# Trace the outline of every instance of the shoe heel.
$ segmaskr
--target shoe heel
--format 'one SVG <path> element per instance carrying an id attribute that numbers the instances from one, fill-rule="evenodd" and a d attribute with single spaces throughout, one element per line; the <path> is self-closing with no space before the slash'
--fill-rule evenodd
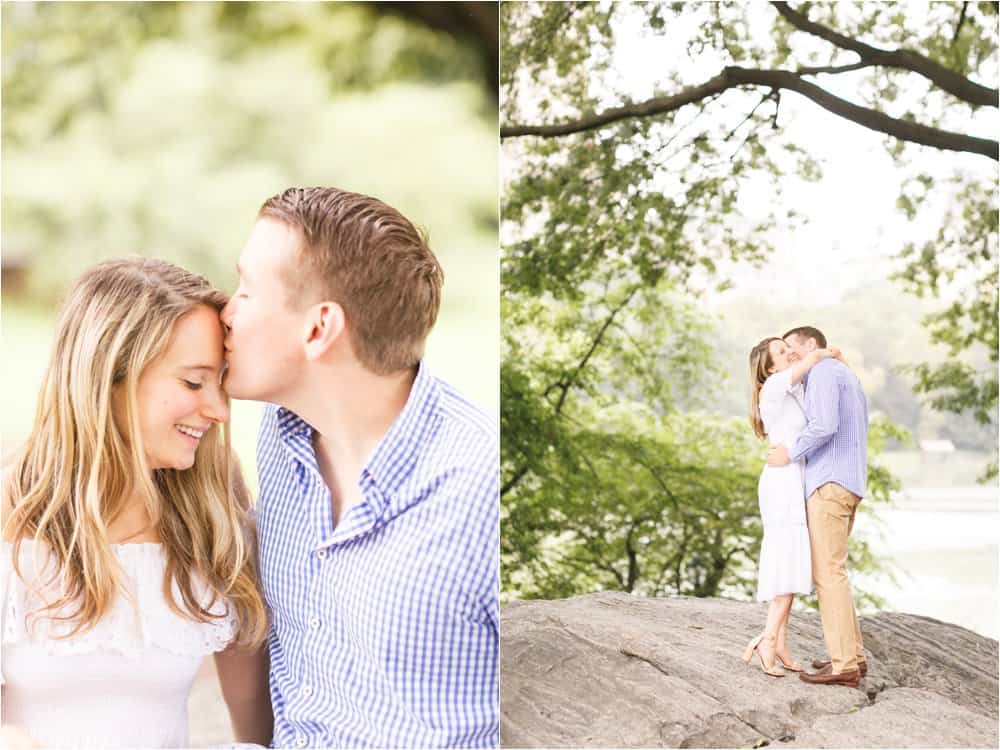
<path id="1" fill-rule="evenodd" d="M 758 636 L 749 643 L 744 652 L 741 658 L 744 663 L 749 664 L 752 660 L 755 649 L 763 636 Z"/>

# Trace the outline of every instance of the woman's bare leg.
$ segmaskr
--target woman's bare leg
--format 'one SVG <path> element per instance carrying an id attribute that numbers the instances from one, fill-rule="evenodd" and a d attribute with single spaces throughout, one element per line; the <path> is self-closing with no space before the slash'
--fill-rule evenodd
<path id="1" fill-rule="evenodd" d="M 793 660 L 787 648 L 787 628 L 790 616 L 791 607 L 794 600 L 794 595 L 788 595 L 788 605 L 784 612 L 784 616 L 779 625 L 776 642 L 776 652 L 786 664 L 793 664 Z"/>
<path id="2" fill-rule="evenodd" d="M 780 595 L 774 597 L 770 603 L 762 640 L 758 647 L 766 666 L 774 666 L 776 646 L 781 629 L 786 620 L 792 601 L 792 595 Z"/>

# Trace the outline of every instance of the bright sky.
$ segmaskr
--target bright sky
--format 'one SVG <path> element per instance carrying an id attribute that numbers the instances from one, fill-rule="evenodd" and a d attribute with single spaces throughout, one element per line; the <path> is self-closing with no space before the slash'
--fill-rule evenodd
<path id="1" fill-rule="evenodd" d="M 791 174 L 783 178 L 784 202 L 808 218 L 802 228 L 774 237 L 775 253 L 761 270 L 743 265 L 735 269 L 735 289 L 713 298 L 714 304 L 726 304 L 745 296 L 772 300 L 777 304 L 835 304 L 845 292 L 873 279 L 885 278 L 895 266 L 891 259 L 909 239 L 925 241 L 937 231 L 950 199 L 943 185 L 912 223 L 895 206 L 906 170 L 898 168 L 884 149 L 884 136 L 837 117 L 796 93 L 782 92 L 779 119 L 782 137 L 803 147 L 821 162 L 824 177 L 818 182 L 806 182 Z M 615 89 L 628 92 L 636 101 L 651 97 L 657 84 L 662 85 L 665 71 L 678 71 L 687 86 L 704 82 L 721 71 L 724 62 L 712 54 L 690 61 L 682 41 L 688 39 L 698 18 L 692 13 L 661 36 L 650 37 L 641 30 L 638 14 L 618 25 L 618 43 L 613 55 Z M 923 148 L 919 150 L 920 170 L 943 180 L 959 168 L 997 180 L 997 163 L 985 157 Z M 738 205 L 750 223 L 764 218 L 773 200 L 766 180 L 748 181 Z M 834 76 L 821 76 L 813 80 L 832 93 L 860 104 L 855 91 L 865 71 Z M 976 116 L 971 134 L 983 136 L 1000 132 L 1000 120 L 995 109 L 983 108 Z M 753 34 L 764 43 L 774 11 L 762 5 L 759 13 L 750 13 Z M 830 46 L 799 33 L 792 42 L 814 43 L 824 62 Z M 746 94 L 746 113 L 760 96 L 760 92 Z M 720 111 L 721 99 L 707 109 L 704 119 Z M 739 122 L 738 110 L 729 110 L 725 122 Z M 740 97 L 738 92 L 728 92 L 722 97 Z M 610 97 L 607 106 L 621 103 Z M 684 119 L 695 116 L 694 107 Z"/>

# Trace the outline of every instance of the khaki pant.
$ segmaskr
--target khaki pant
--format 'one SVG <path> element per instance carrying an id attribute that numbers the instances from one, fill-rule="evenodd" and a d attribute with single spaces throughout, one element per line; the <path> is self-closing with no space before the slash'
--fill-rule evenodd
<path id="1" fill-rule="evenodd" d="M 852 529 L 857 507 L 862 499 L 835 483 L 826 483 L 818 488 L 809 498 L 807 504 L 807 519 L 811 549 L 813 579 L 818 599 L 823 631 L 834 674 L 855 671 L 864 659 L 861 633 L 846 569 L 847 543 Z"/>

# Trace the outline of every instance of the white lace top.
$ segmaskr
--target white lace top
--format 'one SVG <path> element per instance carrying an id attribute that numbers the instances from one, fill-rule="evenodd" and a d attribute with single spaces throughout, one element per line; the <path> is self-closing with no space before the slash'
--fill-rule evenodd
<path id="1" fill-rule="evenodd" d="M 13 571 L 13 544 L 4 541 L 0 553 L 0 593 L 2 604 L 2 723 L 20 728 L 44 748 L 120 748 L 187 747 L 188 737 L 187 701 L 194 678 L 205 655 L 223 649 L 233 638 L 233 623 L 228 617 L 206 624 L 183 618 L 170 609 L 162 591 L 165 557 L 160 543 L 114 545 L 114 552 L 124 571 L 127 585 L 139 607 L 120 595 L 110 612 L 91 631 L 61 641 L 53 637 L 70 631 L 72 625 L 29 615 L 43 600 L 31 584 L 46 580 L 50 563 L 44 547 L 26 540 L 20 547 L 21 578 Z M 211 610 L 222 614 L 226 606 L 220 602 Z M 37 574 L 34 559 L 35 549 L 39 548 Z"/>

